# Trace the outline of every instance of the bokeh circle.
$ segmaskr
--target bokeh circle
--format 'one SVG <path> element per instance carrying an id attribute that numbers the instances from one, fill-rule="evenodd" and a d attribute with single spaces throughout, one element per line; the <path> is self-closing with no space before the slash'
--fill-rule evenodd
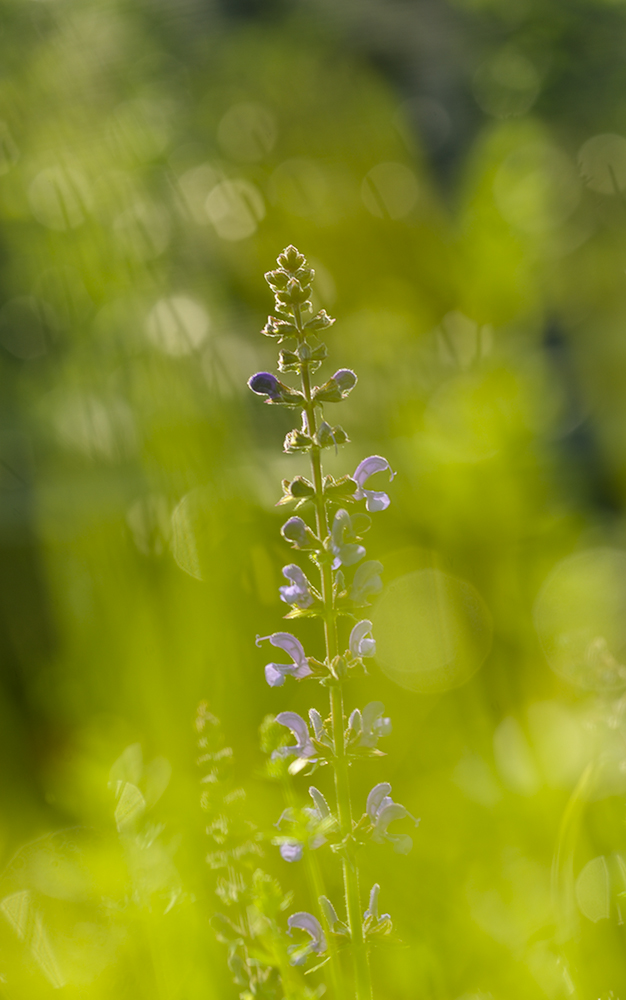
<path id="1" fill-rule="evenodd" d="M 373 617 L 374 634 L 377 642 L 377 660 L 384 673 L 401 687 L 420 693 L 438 693 L 462 685 L 479 669 L 491 648 L 492 624 L 490 613 L 476 589 L 468 582 L 435 569 L 429 568 L 411 572 L 392 581 L 377 604 Z"/>

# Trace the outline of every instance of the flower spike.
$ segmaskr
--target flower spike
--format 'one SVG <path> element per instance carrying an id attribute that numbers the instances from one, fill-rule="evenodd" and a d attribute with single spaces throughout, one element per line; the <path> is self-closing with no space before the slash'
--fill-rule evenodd
<path id="1" fill-rule="evenodd" d="M 290 606 L 286 618 L 312 617 L 324 622 L 325 648 L 319 660 L 307 655 L 299 638 L 285 631 L 257 638 L 257 646 L 265 640 L 288 656 L 289 663 L 272 662 L 265 665 L 265 678 L 270 687 L 283 687 L 286 677 L 316 679 L 329 691 L 330 709 L 309 708 L 308 719 L 290 710 L 268 718 L 266 747 L 279 762 L 291 757 L 287 770 L 291 776 L 327 765 L 335 771 L 379 754 L 378 740 L 392 731 L 382 703 L 374 699 L 350 714 L 346 729 L 343 686 L 354 672 L 366 672 L 364 660 L 377 654 L 371 619 L 360 619 L 357 609 L 366 605 L 382 590 L 382 563 L 368 559 L 362 537 L 372 522 L 365 512 L 349 513 L 354 503 L 363 500 L 368 513 L 385 510 L 391 502 L 386 492 L 368 488 L 370 476 L 383 472 L 395 475 L 385 457 L 373 454 L 359 463 L 353 475 L 324 473 L 322 458 L 324 451 L 350 442 L 344 427 L 324 419 L 326 404 L 342 403 L 357 384 L 357 373 L 343 366 L 314 386 L 311 377 L 328 360 L 328 348 L 318 337 L 336 322 L 323 308 L 314 314 L 312 296 L 313 269 L 298 248 L 290 244 L 278 255 L 277 266 L 264 275 L 275 299 L 275 309 L 262 332 L 280 345 L 277 367 L 280 376 L 300 378 L 298 387 L 293 387 L 271 372 L 258 372 L 249 379 L 249 388 L 270 404 L 291 407 L 298 424 L 284 436 L 283 453 L 309 456 L 310 472 L 284 478 L 277 508 L 291 503 L 294 513 L 280 527 L 281 538 L 307 559 L 308 570 L 292 562 L 281 569 L 285 582 L 279 588 L 280 600 Z M 356 824 L 351 818 L 350 775 L 346 770 L 345 781 L 334 780 L 335 800 L 329 800 L 312 784 L 307 805 L 290 804 L 277 822 L 278 834 L 273 840 L 285 862 L 295 864 L 308 852 L 329 845 L 343 866 L 345 924 L 327 896 L 318 896 L 323 927 L 315 915 L 302 910 L 288 917 L 288 935 L 298 930 L 308 939 L 287 946 L 290 965 L 303 966 L 312 955 L 322 955 L 330 941 L 329 953 L 316 968 L 328 963 L 330 994 L 366 1000 L 373 995 L 366 950 L 371 937 L 390 933 L 391 917 L 378 911 L 379 884 L 374 885 L 364 917 L 355 848 L 367 840 L 391 843 L 398 853 L 407 853 L 412 843 L 409 836 L 389 831 L 395 821 L 413 819 L 405 808 L 392 800 L 389 783 L 376 784 L 367 798 L 366 812 Z M 339 949 L 353 950 L 355 981 L 344 985 Z M 337 616 L 346 615 L 353 619 L 346 650 L 337 647 Z M 260 980 L 251 980 L 247 995 L 257 994 Z M 280 740 L 280 725 L 291 731 L 292 739 Z M 284 776 L 285 767 L 281 765 L 272 774 Z"/>

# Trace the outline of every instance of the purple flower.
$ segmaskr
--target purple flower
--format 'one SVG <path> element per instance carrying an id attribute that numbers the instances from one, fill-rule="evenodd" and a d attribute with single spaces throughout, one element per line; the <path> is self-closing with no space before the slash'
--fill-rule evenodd
<path id="1" fill-rule="evenodd" d="M 376 747 L 379 738 L 390 734 L 393 729 L 389 718 L 383 717 L 384 706 L 381 702 L 375 701 L 367 704 L 361 713 L 357 708 L 352 712 L 349 719 L 349 726 L 357 736 L 356 745 L 371 748 Z"/>
<path id="2" fill-rule="evenodd" d="M 248 385 L 252 391 L 258 394 L 268 396 L 271 401 L 279 401 L 282 396 L 282 383 L 273 374 L 266 372 L 261 372 L 253 375 L 248 381 Z"/>
<path id="3" fill-rule="evenodd" d="M 358 380 L 354 371 L 347 369 L 341 369 L 334 373 L 334 374 L 331 378 L 337 385 L 342 395 L 347 394 L 356 384 Z"/>
<path id="4" fill-rule="evenodd" d="M 301 716 L 294 712 L 288 711 L 279 714 L 275 719 L 279 724 L 289 728 L 296 738 L 296 743 L 293 745 L 280 747 L 273 751 L 272 758 L 294 756 L 306 759 L 315 757 L 317 751 L 311 741 L 307 724 Z"/>
<path id="5" fill-rule="evenodd" d="M 345 509 L 339 509 L 334 516 L 330 539 L 331 549 L 335 557 L 332 566 L 333 570 L 338 569 L 341 565 L 350 566 L 361 560 L 366 554 L 366 550 L 362 545 L 345 541 L 345 534 L 354 537 L 354 531 L 351 517 Z"/>
<path id="6" fill-rule="evenodd" d="M 349 641 L 349 648 L 353 657 L 358 658 L 375 656 L 376 650 L 376 643 L 372 635 L 372 622 L 368 620 L 362 620 L 355 625 L 350 634 Z"/>
<path id="7" fill-rule="evenodd" d="M 310 935 L 310 941 L 303 945 L 294 945 L 289 948 L 291 965 L 302 965 L 311 952 L 319 954 L 325 951 L 327 946 L 325 936 L 319 921 L 311 914 L 303 910 L 290 916 L 287 921 L 290 933 L 293 928 L 302 929 Z"/>
<path id="8" fill-rule="evenodd" d="M 371 560 L 360 565 L 356 570 L 349 593 L 349 599 L 359 605 L 367 604 L 369 597 L 379 593 L 382 589 L 382 583 L 379 574 L 383 569 L 382 565 L 379 561 Z"/>
<path id="9" fill-rule="evenodd" d="M 255 374 L 249 379 L 247 384 L 253 392 L 267 397 L 266 402 L 295 406 L 304 404 L 304 398 L 301 393 L 291 388 L 282 382 L 271 373 L 265 372 L 260 372 Z"/>
<path id="10" fill-rule="evenodd" d="M 284 842 L 280 845 L 279 850 L 281 857 L 288 862 L 295 862 L 300 861 L 303 855 L 304 845 L 300 842 L 295 840 Z"/>
<path id="11" fill-rule="evenodd" d="M 403 854 L 407 854 L 412 848 L 412 839 L 408 835 L 392 834 L 388 833 L 387 829 L 391 822 L 409 817 L 417 827 L 419 822 L 400 804 L 393 802 L 390 795 L 392 789 L 389 783 L 384 782 L 376 785 L 370 792 L 367 799 L 366 812 L 372 824 L 372 840 L 377 843 L 381 843 L 385 840 L 393 844 L 395 852 Z"/>
<path id="12" fill-rule="evenodd" d="M 294 605 L 302 609 L 306 609 L 312 604 L 314 599 L 311 593 L 309 581 L 301 569 L 295 564 L 290 564 L 283 568 L 282 572 L 284 577 L 292 582 L 288 585 L 284 585 L 279 588 L 281 599 L 286 603 Z"/>
<path id="13" fill-rule="evenodd" d="M 302 679 L 312 674 L 303 646 L 297 638 L 289 633 L 283 632 L 278 632 L 264 637 L 256 636 L 256 645 L 259 646 L 262 641 L 269 640 L 272 645 L 285 651 L 293 659 L 293 664 L 268 663 L 265 667 L 265 677 L 268 684 L 273 687 L 282 686 L 287 675 L 292 676 L 297 679 Z"/>
<path id="14" fill-rule="evenodd" d="M 390 481 L 392 481 L 395 475 L 386 459 L 380 456 L 374 455 L 365 459 L 359 464 L 352 477 L 358 483 L 358 488 L 354 496 L 355 500 L 366 499 L 366 508 L 371 512 L 381 511 L 389 507 L 390 501 L 389 497 L 384 491 L 364 490 L 363 485 L 371 475 L 388 469 L 390 473 Z"/>
<path id="15" fill-rule="evenodd" d="M 319 545 L 312 531 L 301 517 L 297 516 L 291 516 L 281 528 L 281 534 L 285 540 L 291 543 L 294 548 L 301 549 L 310 549 Z"/>

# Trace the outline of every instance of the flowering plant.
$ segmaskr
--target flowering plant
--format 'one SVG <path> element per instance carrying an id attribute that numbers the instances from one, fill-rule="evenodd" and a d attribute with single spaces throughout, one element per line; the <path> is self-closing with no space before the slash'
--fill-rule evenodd
<path id="1" fill-rule="evenodd" d="M 268 404 L 288 407 L 301 415 L 300 425 L 285 435 L 285 453 L 309 453 L 312 476 L 282 481 L 283 497 L 277 502 L 311 514 L 310 523 L 298 514 L 291 515 L 281 528 L 282 537 L 307 564 L 307 570 L 293 562 L 282 568 L 286 583 L 279 588 L 281 600 L 291 607 L 285 618 L 315 617 L 324 629 L 325 655 L 321 661 L 307 655 L 298 637 L 283 631 L 257 638 L 257 645 L 267 640 L 290 659 L 289 663 L 272 661 L 265 665 L 265 678 L 270 687 L 282 687 L 288 678 L 318 681 L 329 693 L 328 718 L 312 707 L 308 722 L 294 711 L 281 711 L 275 721 L 290 731 L 294 740 L 274 747 L 274 759 L 291 759 L 290 774 L 306 773 L 323 763 L 334 770 L 335 801 L 331 807 L 317 787 L 308 788 L 314 807 L 286 810 L 279 821 L 278 847 L 284 860 L 297 863 L 306 852 L 329 845 L 342 864 L 345 893 L 343 918 L 326 895 L 319 895 L 319 916 L 299 911 L 288 918 L 289 933 L 298 928 L 309 937 L 290 948 L 291 965 L 303 965 L 313 956 L 327 956 L 332 991 L 339 1000 L 342 978 L 339 950 L 351 950 L 354 984 L 351 994 L 359 1000 L 370 1000 L 372 993 L 367 947 L 372 936 L 391 931 L 390 915 L 378 915 L 379 885 L 372 887 L 367 910 L 362 907 L 357 859 L 358 848 L 367 841 L 391 843 L 398 853 L 407 853 L 412 844 L 409 834 L 388 831 L 392 822 L 413 817 L 390 797 L 391 786 L 383 781 L 370 791 L 362 818 L 354 821 L 349 768 L 357 760 L 380 754 L 376 743 L 392 730 L 381 703 L 375 701 L 344 716 L 344 685 L 377 650 L 370 620 L 359 615 L 382 588 L 380 562 L 367 560 L 363 539 L 372 519 L 362 511 L 351 513 L 346 509 L 364 500 L 367 512 L 384 511 L 390 504 L 388 493 L 365 486 L 375 473 L 392 472 L 387 459 L 376 455 L 361 460 L 354 473 L 336 479 L 322 472 L 322 451 L 349 442 L 346 430 L 325 420 L 324 405 L 342 402 L 358 382 L 352 369 L 339 369 L 319 387 L 310 378 L 327 358 L 327 347 L 318 337 L 336 322 L 323 310 L 313 314 L 310 296 L 314 272 L 303 255 L 291 245 L 277 257 L 278 268 L 264 275 L 275 296 L 276 316 L 270 316 L 262 332 L 284 346 L 279 352 L 278 371 L 300 376 L 299 388 L 293 388 L 270 372 L 255 373 L 247 385 Z M 354 621 L 345 650 L 339 643 L 338 617 L 346 616 Z"/>

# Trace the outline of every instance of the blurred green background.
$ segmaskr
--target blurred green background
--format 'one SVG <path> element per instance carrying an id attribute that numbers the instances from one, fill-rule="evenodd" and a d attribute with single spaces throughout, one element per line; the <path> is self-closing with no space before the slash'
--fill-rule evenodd
<path id="1" fill-rule="evenodd" d="M 357 802 L 382 779 L 422 822 L 408 858 L 372 844 L 362 855 L 364 885 L 378 880 L 398 938 L 373 955 L 376 997 L 385 1000 L 625 999 L 626 719 L 626 309 L 626 3 L 614 0 L 1 0 L 0 143 L 0 713 L 0 997 L 183 1000 L 238 996 L 209 921 L 217 903 L 207 849 L 193 718 L 202 698 L 221 721 L 254 821 L 269 831 L 284 805 L 281 789 L 266 777 L 257 731 L 265 714 L 323 706 L 324 691 L 307 685 L 268 689 L 254 636 L 280 629 L 279 570 L 291 557 L 278 535 L 280 479 L 307 466 L 280 453 L 290 414 L 262 406 L 244 384 L 252 371 L 275 368 L 275 345 L 258 334 L 272 305 L 263 277 L 284 245 L 295 242 L 316 268 L 316 303 L 338 318 L 328 338 L 332 366 L 356 368 L 360 383 L 338 416 L 354 442 L 326 462 L 331 473 L 351 472 L 365 454 L 384 454 L 397 471 L 390 509 L 376 518 L 367 553 L 383 562 L 388 593 L 376 608 L 380 661 L 350 690 L 348 707 L 381 698 L 395 726 L 385 756 L 354 773 Z M 304 874 L 270 846 L 261 864 L 295 894 L 295 909 L 312 908 Z M 140 833 L 129 835 L 114 794 L 117 780 L 142 788 L 150 814 Z M 295 629 L 314 655 L 322 655 L 317 631 L 305 623 Z M 340 875 L 330 857 L 323 862 L 330 893 L 340 893 Z M 439 582 L 445 610 L 438 622 L 429 612 Z M 302 804 L 307 783 L 293 782 Z"/>

